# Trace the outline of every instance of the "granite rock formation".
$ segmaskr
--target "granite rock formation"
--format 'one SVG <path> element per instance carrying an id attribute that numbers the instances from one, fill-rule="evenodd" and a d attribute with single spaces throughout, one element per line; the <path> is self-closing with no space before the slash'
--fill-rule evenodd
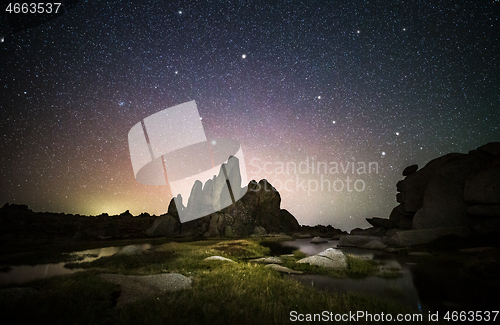
<path id="1" fill-rule="evenodd" d="M 257 228 L 257 235 L 262 235 L 262 233 L 278 233 L 282 232 L 291 233 L 300 230 L 300 226 L 295 218 L 288 211 L 280 209 L 281 197 L 275 188 L 266 180 L 262 180 L 258 183 L 252 180 L 247 187 L 247 191 L 240 200 L 229 206 L 219 211 L 195 220 L 180 224 L 180 229 L 179 234 L 189 236 L 202 236 L 209 237 L 226 236 L 230 237 L 251 236 Z M 168 214 L 178 220 L 178 214 L 172 201 L 170 204 Z"/>
<path id="2" fill-rule="evenodd" d="M 396 200 L 399 204 L 392 211 L 388 219 L 374 218 L 368 218 L 367 221 L 375 227 L 367 229 L 359 229 L 351 231 L 351 235 L 379 236 L 384 244 L 401 247 L 410 246 L 431 242 L 439 238 L 450 235 L 460 236 L 481 235 L 500 231 L 500 142 L 492 142 L 471 151 L 467 154 L 451 153 L 432 160 L 419 170 L 415 164 L 404 169 L 403 174 L 405 178 L 396 184 L 397 191 Z"/>

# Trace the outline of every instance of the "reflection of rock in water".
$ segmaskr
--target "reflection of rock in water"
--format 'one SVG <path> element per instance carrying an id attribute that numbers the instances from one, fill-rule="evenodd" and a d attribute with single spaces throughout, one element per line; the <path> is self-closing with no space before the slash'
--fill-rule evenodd
<path id="1" fill-rule="evenodd" d="M 200 180 L 196 180 L 193 185 L 186 207 L 184 207 L 180 193 L 175 199 L 175 203 L 179 212 L 197 218 L 208 215 L 229 206 L 242 197 L 246 192 L 246 188 L 241 187 L 242 180 L 240 170 L 238 157 L 230 156 L 227 163 L 222 165 L 218 175 L 206 181 L 204 186 Z"/>

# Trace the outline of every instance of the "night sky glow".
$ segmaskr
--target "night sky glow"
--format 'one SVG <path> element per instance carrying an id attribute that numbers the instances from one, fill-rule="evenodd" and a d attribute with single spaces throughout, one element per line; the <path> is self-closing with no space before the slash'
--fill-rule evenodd
<path id="1" fill-rule="evenodd" d="M 280 190 L 283 208 L 288 209 L 302 225 L 329 224 L 345 230 L 369 226 L 364 217 L 387 217 L 395 203 L 396 184 L 404 167 L 416 163 L 421 167 L 430 160 L 449 152 L 466 152 L 490 141 L 500 141 L 500 45 L 499 1 L 307 1 L 83 1 L 58 19 L 6 37 L 0 45 L 0 203 L 28 204 L 32 210 L 94 215 L 103 213 L 118 214 L 128 209 L 134 215 L 146 212 L 159 215 L 165 213 L 172 195 L 167 187 L 142 185 L 134 179 L 126 136 L 131 127 L 144 118 L 168 107 L 195 99 L 208 138 L 233 138 L 242 144 L 249 179 L 267 179 Z"/>

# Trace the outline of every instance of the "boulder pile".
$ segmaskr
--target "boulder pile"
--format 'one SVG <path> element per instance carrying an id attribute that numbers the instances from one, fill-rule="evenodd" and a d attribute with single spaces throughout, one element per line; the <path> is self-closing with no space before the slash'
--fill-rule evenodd
<path id="1" fill-rule="evenodd" d="M 392 211 L 388 219 L 378 218 L 366 218 L 373 227 L 367 229 L 358 229 L 351 231 L 351 235 L 376 236 L 381 237 L 381 242 L 390 246 L 402 247 L 428 243 L 438 238 L 449 235 L 465 236 L 486 234 L 500 231 L 500 142 L 493 142 L 482 146 L 466 154 L 456 153 L 451 153 L 433 160 L 420 169 L 415 165 L 409 166 L 403 170 L 404 179 L 396 184 L 397 191 L 396 200 L 399 204 Z M 364 245 L 366 242 L 355 239 Z M 343 240 L 351 243 L 355 240 Z"/>
<path id="2" fill-rule="evenodd" d="M 265 179 L 258 182 L 252 181 L 248 184 L 246 194 L 239 200 L 233 204 L 219 211 L 198 219 L 187 222 L 181 224 L 174 199 L 170 203 L 167 214 L 160 216 L 146 233 L 151 236 L 169 236 L 178 235 L 200 237 L 198 236 L 211 237 L 223 236 L 232 237 L 239 237 L 255 235 L 260 236 L 270 233 L 293 233 L 300 230 L 300 226 L 294 216 L 284 209 L 280 209 L 281 198 L 279 192 Z"/>

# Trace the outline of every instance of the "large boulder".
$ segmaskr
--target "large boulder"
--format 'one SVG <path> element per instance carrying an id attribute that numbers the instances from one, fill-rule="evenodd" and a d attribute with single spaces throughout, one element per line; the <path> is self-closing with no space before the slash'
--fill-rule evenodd
<path id="1" fill-rule="evenodd" d="M 387 230 L 386 228 L 380 227 L 370 227 L 372 228 L 360 229 L 362 228 L 357 228 L 353 229 L 350 231 L 350 235 L 359 236 L 384 236 Z M 337 237 L 341 239 L 342 236 Z"/>
<path id="2" fill-rule="evenodd" d="M 371 224 L 372 226 L 377 227 L 381 227 L 386 229 L 395 228 L 396 226 L 396 224 L 392 221 L 390 219 L 378 218 L 380 217 L 375 217 L 373 218 L 366 218 L 367 222 Z"/>
<path id="3" fill-rule="evenodd" d="M 417 211 L 422 207 L 424 198 L 425 191 L 430 180 L 438 169 L 449 160 L 461 154 L 449 154 L 433 160 L 426 164 L 423 168 L 416 172 L 408 175 L 399 185 L 400 191 L 400 198 L 398 202 L 403 204 L 406 211 L 415 213 Z"/>
<path id="4" fill-rule="evenodd" d="M 477 151 L 483 154 L 490 156 L 496 157 L 500 157 L 500 142 L 490 142 L 478 148 L 477 147 Z"/>
<path id="5" fill-rule="evenodd" d="M 238 201 L 217 213 L 210 216 L 209 225 L 210 235 L 226 235 L 226 230 L 229 225 L 232 236 L 248 236 L 254 233 L 257 226 L 269 233 L 278 233 L 282 232 L 291 233 L 300 229 L 300 226 L 295 218 L 288 211 L 280 209 L 280 205 L 281 199 L 279 194 L 273 186 L 266 180 L 262 180 L 258 183 L 252 180 L 248 185 L 246 194 Z"/>
<path id="6" fill-rule="evenodd" d="M 338 246 L 341 247 L 360 247 L 372 241 L 381 241 L 381 237 L 371 236 L 353 235 L 349 235 L 347 236 L 342 236 L 339 241 Z"/>
<path id="7" fill-rule="evenodd" d="M 260 263 L 267 264 L 283 264 L 283 262 L 281 259 L 281 258 L 274 256 L 270 257 L 264 257 L 250 260 L 250 262 Z"/>
<path id="8" fill-rule="evenodd" d="M 476 224 L 482 220 L 476 218 L 500 218 L 500 142 L 486 144 L 466 154 L 453 153 L 442 156 L 427 163 L 422 169 L 418 170 L 416 166 L 410 166 L 405 169 L 404 174 L 406 178 L 395 185 L 398 191 L 396 199 L 400 204 L 392 210 L 389 220 L 394 224 L 396 229 L 410 229 L 417 230 L 455 227 L 484 228 Z M 370 219 L 368 220 L 372 225 L 382 226 L 377 220 Z"/>
<path id="9" fill-rule="evenodd" d="M 172 236 L 178 233 L 180 224 L 174 217 L 168 214 L 160 216 L 156 219 L 151 227 L 146 230 L 146 235 L 151 236 Z"/>
<path id="10" fill-rule="evenodd" d="M 496 204 L 498 205 L 469 205 L 467 208 L 467 214 L 472 217 L 476 216 L 487 217 L 495 217 L 499 218 L 500 216 L 500 205 Z"/>
<path id="11" fill-rule="evenodd" d="M 219 211 L 198 219 L 192 220 L 181 225 L 181 233 L 185 235 L 210 237 L 221 236 L 239 237 L 252 235 L 257 227 L 263 228 L 268 233 L 278 233 L 282 232 L 291 233 L 300 230 L 300 226 L 295 218 L 288 211 L 280 209 L 281 198 L 278 192 L 268 181 L 264 179 L 259 182 L 251 181 L 246 188 L 232 188 L 235 195 L 237 197 L 242 195 L 242 191 L 246 191 L 244 195 L 236 202 Z M 211 182 L 206 182 L 204 188 L 201 188 L 201 182 L 192 187 L 192 195 L 202 201 L 204 196 L 208 191 L 205 187 L 211 188 L 211 194 L 217 196 L 219 192 L 223 193 L 224 185 L 218 183 L 218 177 L 215 177 Z M 226 171 L 232 178 L 239 180 L 237 173 L 239 173 L 239 169 L 236 164 L 227 164 Z M 169 211 L 175 212 L 172 203 L 169 207 Z M 188 208 L 193 204 L 188 203 Z"/>
<path id="12" fill-rule="evenodd" d="M 206 237 L 217 237 L 221 235 L 220 231 L 219 230 L 219 225 L 220 213 L 215 213 L 211 215 L 210 220 L 208 231 L 203 235 Z"/>
<path id="13" fill-rule="evenodd" d="M 414 164 L 415 165 L 411 165 L 405 168 L 402 173 L 403 176 L 407 176 L 412 174 L 416 172 L 418 169 L 418 165 Z"/>
<path id="14" fill-rule="evenodd" d="M 339 269 L 343 269 L 347 268 L 347 261 L 345 255 L 339 250 L 330 248 L 316 255 L 311 256 L 301 259 L 296 262 L 300 264 L 303 263 L 330 268 Z"/>
<path id="15" fill-rule="evenodd" d="M 406 211 L 403 204 L 399 205 L 393 209 L 390 215 L 389 220 L 395 224 L 398 229 L 411 229 L 412 227 L 412 220 L 414 213 Z"/>
<path id="16" fill-rule="evenodd" d="M 327 243 L 328 241 L 328 240 L 318 236 L 316 237 L 315 237 L 309 242 L 312 243 L 316 244 Z"/>
<path id="17" fill-rule="evenodd" d="M 301 227 L 297 220 L 295 218 L 290 212 L 285 209 L 281 209 L 280 212 L 280 224 L 281 230 L 288 233 L 293 232 L 299 231 Z"/>
<path id="18" fill-rule="evenodd" d="M 464 198 L 465 202 L 473 204 L 485 204 L 489 205 L 494 204 L 500 205 L 500 165 L 499 165 L 484 169 L 472 174 L 466 179 L 464 187 Z"/>
<path id="19" fill-rule="evenodd" d="M 253 235 L 258 236 L 263 236 L 267 235 L 267 233 L 264 227 L 260 226 L 256 226 L 258 227 L 255 227 Z"/>
<path id="20" fill-rule="evenodd" d="M 459 155 L 449 159 L 438 168 L 433 174 L 426 187 L 422 208 L 418 210 L 413 219 L 412 229 L 425 229 L 445 227 L 465 227 L 469 226 L 467 215 L 467 207 L 463 197 L 465 181 L 469 175 L 479 170 L 484 167 L 484 163 L 478 155 Z"/>
<path id="21" fill-rule="evenodd" d="M 412 246 L 429 243 L 439 238 L 446 236 L 452 235 L 464 237 L 469 235 L 472 233 L 468 227 L 443 227 L 441 228 L 426 229 L 418 230 L 414 230 L 400 231 L 386 240 L 385 243 L 391 246 L 401 247 L 405 247 Z"/>
<path id="22" fill-rule="evenodd" d="M 208 261 L 220 261 L 227 262 L 236 263 L 236 262 L 230 259 L 220 256 L 209 256 L 211 257 L 207 257 L 203 260 Z"/>

